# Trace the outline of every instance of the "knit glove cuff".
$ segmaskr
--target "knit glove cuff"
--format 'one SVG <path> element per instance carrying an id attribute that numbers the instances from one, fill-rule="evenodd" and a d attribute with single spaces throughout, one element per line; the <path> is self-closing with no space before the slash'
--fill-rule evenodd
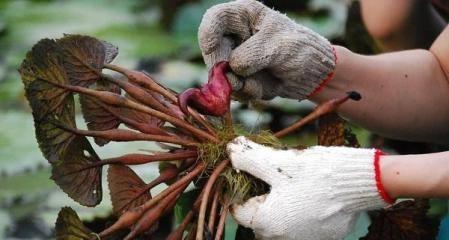
<path id="1" fill-rule="evenodd" d="M 310 150 L 315 151 L 324 152 L 322 156 L 333 158 L 329 164 L 331 173 L 329 176 L 330 182 L 331 200 L 345 204 L 345 211 L 349 213 L 381 208 L 393 203 L 395 201 L 389 197 L 385 190 L 381 181 L 381 175 L 379 167 L 379 159 L 382 154 L 381 151 L 374 149 L 360 149 L 341 147 L 315 147 Z"/>

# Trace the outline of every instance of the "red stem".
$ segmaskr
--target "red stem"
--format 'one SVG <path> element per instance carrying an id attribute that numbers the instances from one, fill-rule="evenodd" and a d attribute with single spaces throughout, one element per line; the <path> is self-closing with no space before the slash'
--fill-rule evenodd
<path id="1" fill-rule="evenodd" d="M 168 240 L 182 240 L 183 235 L 185 230 L 190 222 L 193 220 L 195 213 L 195 211 L 191 210 L 190 210 L 186 216 L 184 218 L 182 222 L 175 231 L 171 232 L 169 236 L 165 239 Z"/>
<path id="2" fill-rule="evenodd" d="M 227 214 L 229 211 L 229 207 L 227 202 L 224 202 L 226 203 L 222 206 L 221 213 L 219 221 L 217 228 L 217 231 L 215 236 L 215 240 L 221 240 L 223 237 L 224 230 L 225 226 L 225 222 Z"/>
<path id="3" fill-rule="evenodd" d="M 74 128 L 70 128 L 61 124 L 56 123 L 54 124 L 63 129 L 78 135 L 88 136 L 93 137 L 98 137 L 109 140 L 114 141 L 120 142 L 125 141 L 153 141 L 169 143 L 176 144 L 184 146 L 192 147 L 197 146 L 197 142 L 190 141 L 175 137 L 169 136 L 156 135 L 148 134 L 122 129 L 113 129 L 101 131 L 94 131 L 78 129 Z"/>
<path id="4" fill-rule="evenodd" d="M 348 100 L 352 97 L 350 93 L 348 93 L 348 95 L 344 97 L 337 99 L 332 99 L 323 103 L 322 103 L 315 108 L 312 113 L 308 114 L 308 115 L 289 126 L 275 133 L 274 136 L 278 138 L 281 138 L 297 130 L 307 124 L 319 118 L 320 116 L 336 111 L 339 106 Z"/>
<path id="5" fill-rule="evenodd" d="M 194 240 L 196 236 L 197 227 L 196 223 L 193 223 L 191 228 L 187 235 L 184 239 L 187 240 Z"/>
<path id="6" fill-rule="evenodd" d="M 157 206 L 146 211 L 136 224 L 134 226 L 131 231 L 123 240 L 129 240 L 133 239 L 143 232 L 150 228 L 160 217 L 164 212 L 164 211 L 172 201 L 175 201 L 188 185 L 190 183 L 185 183 L 184 185 L 169 194 L 163 199 L 161 201 Z"/>
<path id="7" fill-rule="evenodd" d="M 210 209 L 210 214 L 208 224 L 208 229 L 210 232 L 212 238 L 214 235 L 214 230 L 218 208 L 218 202 L 221 189 L 220 185 L 219 187 L 218 185 L 217 187 L 214 194 L 212 202 L 212 205 Z"/>
<path id="8" fill-rule="evenodd" d="M 127 165 L 138 165 L 152 162 L 167 161 L 181 160 L 191 158 L 197 157 L 197 152 L 192 150 L 186 150 L 186 151 L 171 153 L 161 153 L 153 155 L 141 154 L 127 154 L 119 157 L 109 158 L 102 161 L 103 165 L 113 163 L 119 163 Z"/>
<path id="9" fill-rule="evenodd" d="M 145 86 L 145 87 L 158 93 L 165 97 L 177 105 L 177 97 L 171 92 L 160 85 L 148 75 L 144 73 L 136 71 L 132 71 L 124 68 L 117 65 L 109 64 L 105 64 L 104 67 L 111 70 L 118 72 L 124 75 L 131 81 L 137 84 Z M 199 122 L 200 124 L 208 130 L 208 132 L 216 136 L 214 129 L 200 114 L 193 109 L 189 108 L 189 112 L 195 120 Z"/>
<path id="10" fill-rule="evenodd" d="M 183 234 L 186 229 L 195 216 L 196 212 L 197 213 L 201 203 L 202 197 L 204 193 L 204 187 L 203 189 L 195 201 L 191 209 L 176 230 L 170 233 L 170 234 L 167 238 L 167 240 L 182 240 Z"/>
<path id="11" fill-rule="evenodd" d="M 170 167 L 161 172 L 159 176 L 155 179 L 149 183 L 142 189 L 141 190 L 137 196 L 130 200 L 125 204 L 124 204 L 122 208 L 117 210 L 117 212 L 121 213 L 127 205 L 134 201 L 137 198 L 149 192 L 151 189 L 160 184 L 171 180 L 176 178 L 177 177 L 179 173 L 179 169 L 176 167 Z"/>
<path id="12" fill-rule="evenodd" d="M 227 128 L 232 130 L 233 132 L 234 130 L 232 118 L 231 109 L 230 111 L 230 107 L 229 105 L 229 110 L 224 116 L 225 126 L 227 126 Z"/>
<path id="13" fill-rule="evenodd" d="M 178 115 L 168 108 L 162 104 L 148 92 L 133 84 L 132 83 L 117 79 L 114 78 L 106 75 L 103 75 L 104 79 L 116 84 L 126 91 L 130 96 L 138 101 L 159 111 L 168 113 L 172 116 L 178 118 Z"/>
<path id="14" fill-rule="evenodd" d="M 99 236 L 103 238 L 104 237 L 109 235 L 114 232 L 128 227 L 134 224 L 147 210 L 151 208 L 171 193 L 182 187 L 186 184 L 187 185 L 205 169 L 205 166 L 203 162 L 199 162 L 196 166 L 192 171 L 171 185 L 156 196 L 142 205 L 138 207 L 128 211 L 121 215 L 119 219 L 111 226 L 100 233 Z"/>
<path id="15" fill-rule="evenodd" d="M 95 162 L 83 168 L 79 169 L 75 171 L 66 173 L 65 175 L 74 174 L 91 168 L 100 167 L 109 164 L 117 164 L 134 165 L 138 165 L 151 162 L 166 161 L 185 160 L 197 156 L 196 151 L 184 151 L 186 152 L 174 153 L 164 153 L 156 155 L 133 154 L 129 154 L 121 156 L 122 157 L 111 158 L 100 161 Z"/>
<path id="16" fill-rule="evenodd" d="M 229 159 L 225 159 L 219 164 L 215 168 L 205 186 L 204 194 L 202 198 L 198 220 L 198 228 L 196 236 L 196 240 L 202 240 L 203 238 L 204 227 L 205 221 L 205 217 L 208 200 L 210 192 L 214 184 L 221 173 L 228 165 L 231 161 Z"/>
<path id="17" fill-rule="evenodd" d="M 111 109 L 110 106 L 107 105 L 102 102 L 95 99 L 94 100 L 95 102 L 105 110 L 112 115 L 117 118 L 124 123 L 138 130 L 143 133 L 159 135 L 169 135 L 168 133 L 158 127 L 152 126 L 150 124 L 146 124 L 138 122 L 133 119 L 128 118 L 116 113 L 116 112 Z"/>
<path id="18" fill-rule="evenodd" d="M 132 109 L 148 114 L 160 119 L 171 123 L 176 126 L 184 129 L 188 131 L 197 137 L 217 143 L 220 141 L 216 138 L 208 133 L 201 130 L 184 121 L 159 111 L 153 109 L 136 102 L 132 101 L 128 99 L 123 96 L 110 92 L 106 91 L 99 91 L 87 88 L 76 86 L 60 84 L 59 83 L 47 82 L 49 83 L 62 88 L 75 92 L 95 97 L 104 103 L 116 106 L 126 107 Z"/>

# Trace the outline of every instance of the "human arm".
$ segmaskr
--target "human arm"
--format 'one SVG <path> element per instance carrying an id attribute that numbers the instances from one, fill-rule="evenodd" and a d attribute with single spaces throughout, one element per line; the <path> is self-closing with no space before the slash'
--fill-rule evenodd
<path id="1" fill-rule="evenodd" d="M 355 103 L 347 103 L 339 109 L 341 114 L 364 127 L 382 135 L 398 139 L 447 143 L 449 139 L 449 129 L 447 125 L 449 117 L 449 47 L 447 43 L 449 39 L 449 27 L 445 28 L 429 50 L 412 50 L 369 56 L 358 55 L 342 47 L 335 46 L 338 58 L 334 78 L 317 94 L 313 95 L 310 99 L 315 102 L 322 102 L 335 97 L 343 95 L 347 90 L 358 90 L 362 95 L 362 101 Z"/>
<path id="2" fill-rule="evenodd" d="M 368 31 L 378 42 L 384 51 L 395 51 L 409 49 L 421 48 L 428 49 L 436 38 L 445 27 L 446 23 L 432 6 L 431 1 L 413 0 L 389 1 L 391 0 L 361 0 L 361 10 L 364 23 Z"/>
<path id="3" fill-rule="evenodd" d="M 382 182 L 389 196 L 393 198 L 405 197 L 418 198 L 449 198 L 449 151 L 445 151 L 447 152 L 413 155 L 387 155 L 381 156 L 380 161 L 381 176 Z"/>

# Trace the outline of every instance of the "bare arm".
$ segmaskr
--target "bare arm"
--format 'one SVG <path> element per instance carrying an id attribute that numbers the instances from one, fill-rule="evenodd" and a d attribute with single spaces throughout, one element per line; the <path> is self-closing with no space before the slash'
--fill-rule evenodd
<path id="1" fill-rule="evenodd" d="M 384 0 L 361 0 L 361 8 L 363 20 L 369 32 L 380 44 L 384 51 L 394 51 L 407 49 L 422 48 L 428 49 L 446 25 L 445 21 L 441 17 L 435 10 L 429 1 L 417 0 L 402 0 L 398 1 Z"/>
<path id="2" fill-rule="evenodd" d="M 442 153 L 422 154 L 420 155 L 382 156 L 380 160 L 380 164 L 382 175 L 382 181 L 385 188 L 390 197 L 395 198 L 401 197 L 426 198 L 430 197 L 449 198 L 449 152 L 440 152 Z"/>
<path id="3" fill-rule="evenodd" d="M 430 50 L 411 50 L 371 56 L 364 56 L 353 53 L 344 48 L 336 46 L 338 59 L 334 77 L 321 92 L 311 97 L 313 102 L 320 102 L 343 95 L 345 91 L 356 90 L 362 94 L 362 101 L 345 104 L 341 109 L 341 114 L 368 129 L 385 136 L 412 141 L 425 141 L 445 143 L 449 142 L 449 38 L 449 26 L 444 31 L 433 44 Z"/>

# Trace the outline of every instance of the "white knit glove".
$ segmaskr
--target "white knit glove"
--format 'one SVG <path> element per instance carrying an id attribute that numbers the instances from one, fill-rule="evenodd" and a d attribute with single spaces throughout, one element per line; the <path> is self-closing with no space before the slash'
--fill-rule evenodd
<path id="1" fill-rule="evenodd" d="M 329 41 L 309 29 L 294 22 L 285 15 L 273 10 L 254 0 L 239 0 L 213 6 L 204 15 L 198 31 L 199 42 L 206 64 L 210 67 L 219 61 L 228 60 L 233 71 L 238 75 L 242 76 L 243 82 L 231 75 L 230 79 L 234 91 L 252 98 L 261 99 L 270 99 L 277 96 L 301 100 L 308 96 L 326 79 L 330 78 L 335 67 L 336 57 Z"/>
<path id="2" fill-rule="evenodd" d="M 231 211 L 234 217 L 239 224 L 253 229 L 258 239 L 296 239 L 319 240 L 343 239 L 351 229 L 360 211 L 386 207 L 388 196 L 383 192 L 380 180 L 376 181 L 375 161 L 376 149 L 360 149 L 344 147 L 312 147 L 305 150 L 276 150 L 253 142 L 243 137 L 238 137 L 232 142 L 228 144 L 227 148 L 234 168 L 244 171 L 268 183 L 271 187 L 270 193 L 252 198 L 241 205 L 234 205 Z"/>

